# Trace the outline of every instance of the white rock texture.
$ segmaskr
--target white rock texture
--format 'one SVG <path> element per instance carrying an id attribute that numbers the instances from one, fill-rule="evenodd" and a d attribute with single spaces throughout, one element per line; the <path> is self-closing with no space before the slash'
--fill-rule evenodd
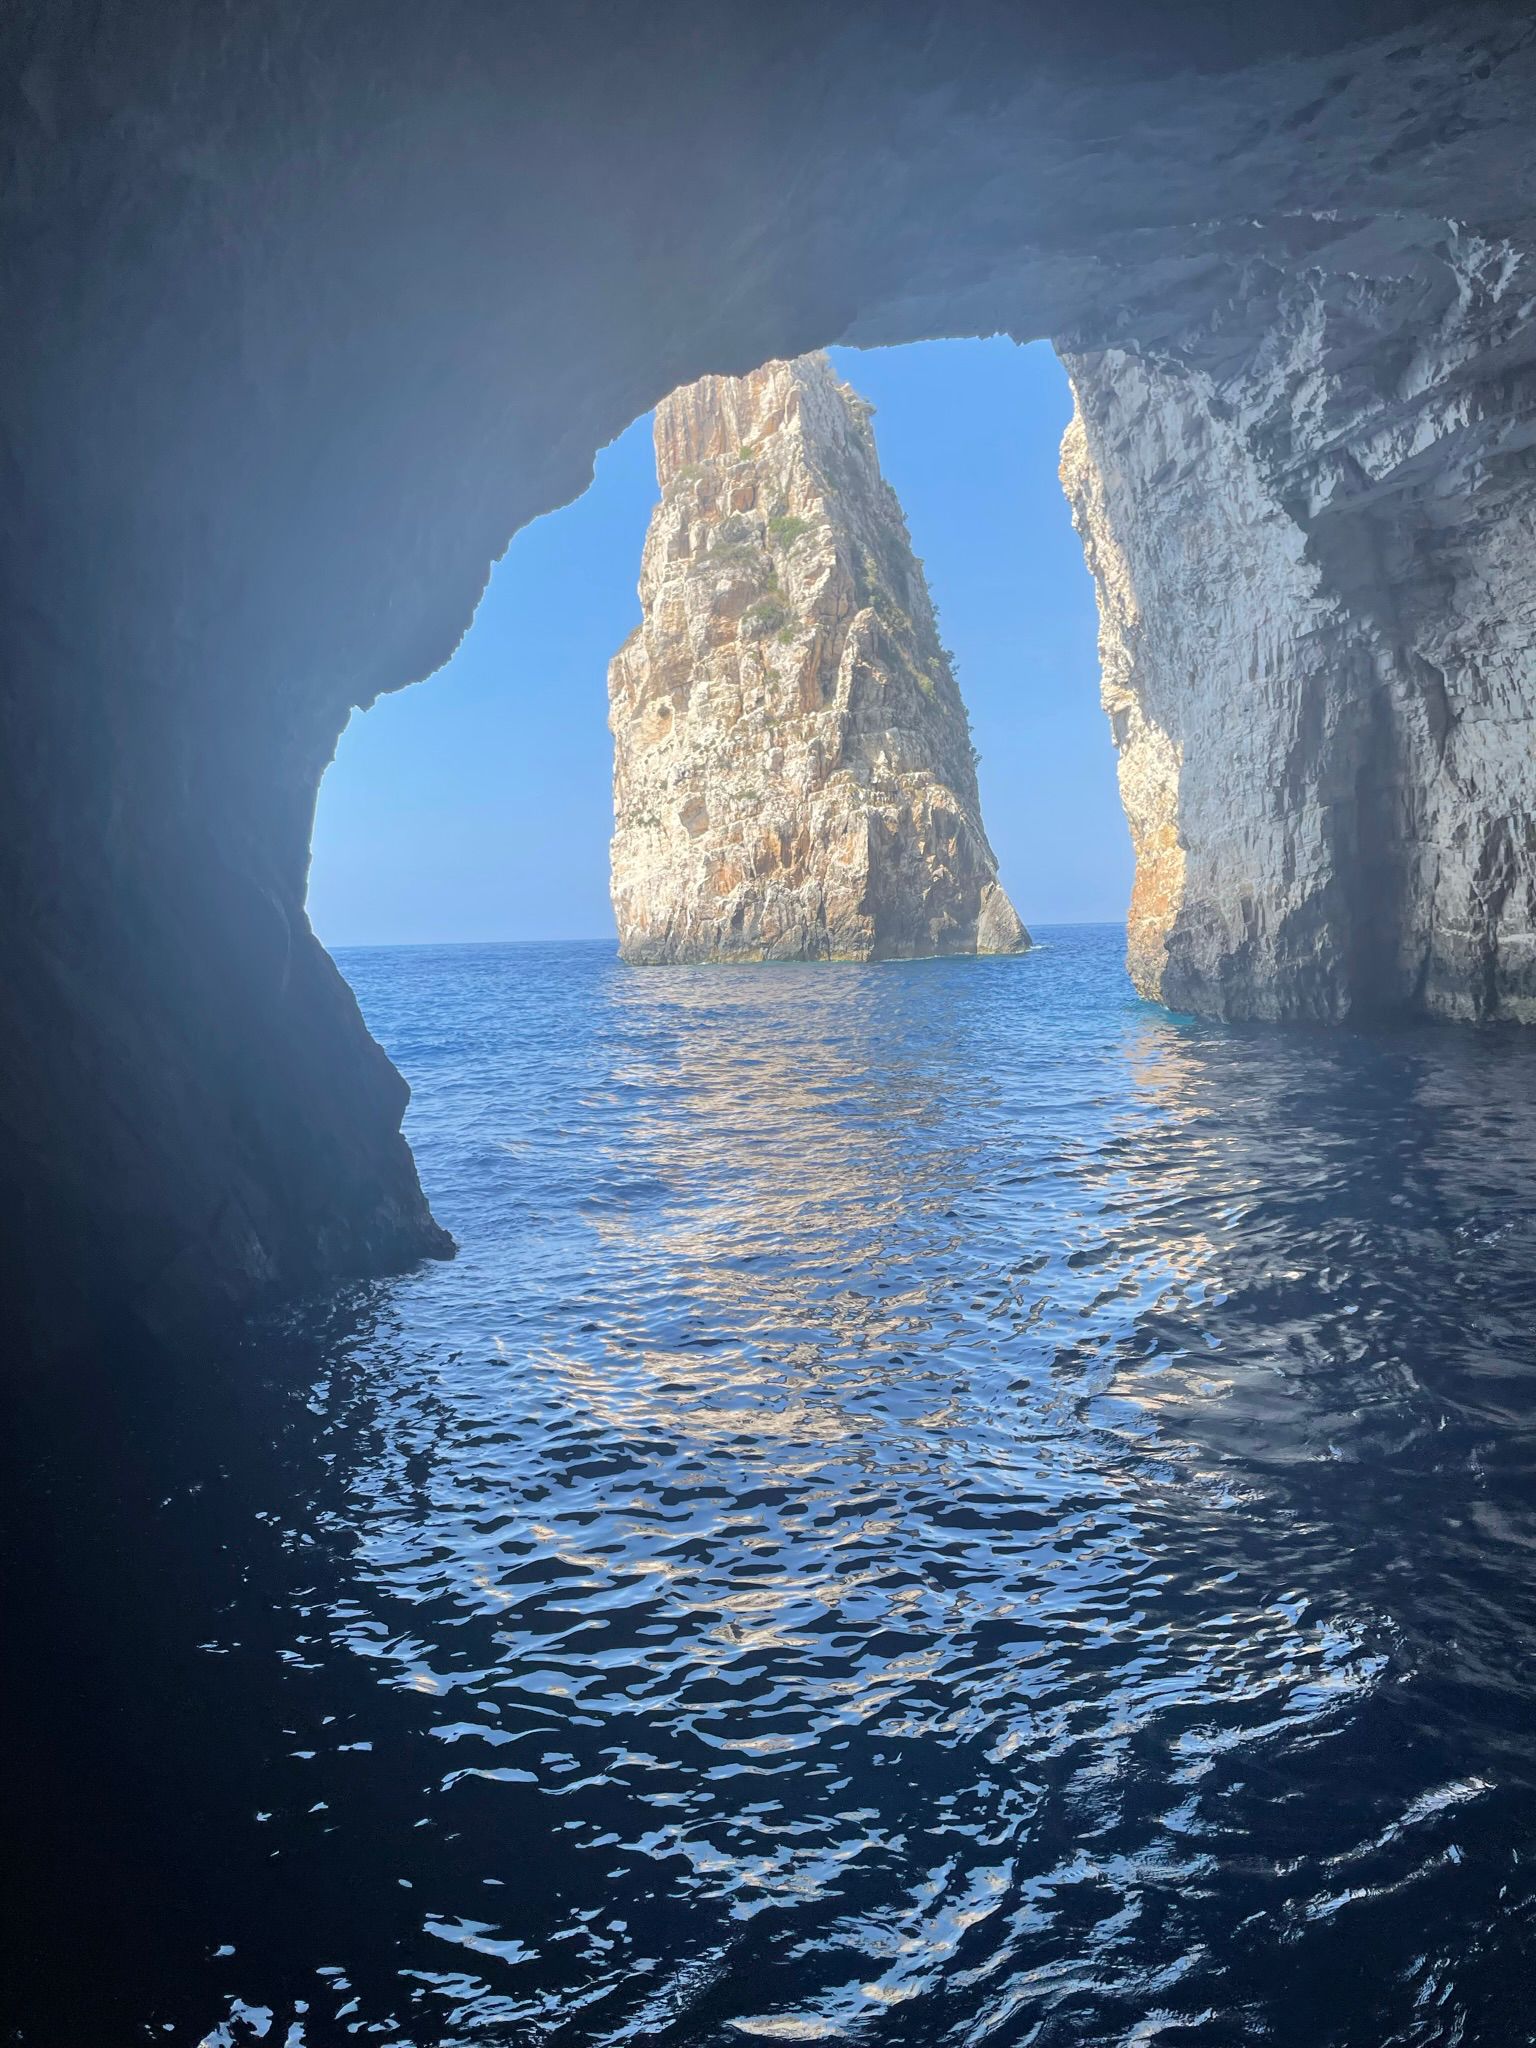
<path id="1" fill-rule="evenodd" d="M 1062 449 L 1062 477 L 1099 591 L 1102 683 L 1138 865 L 1129 920 L 1129 966 L 1142 994 L 1209 1015 L 1338 1020 L 1375 1011 L 1536 1021 L 1536 326 L 1536 268 L 1513 247 L 1445 225 L 1432 236 L 1419 224 L 1391 279 L 1355 277 L 1252 268 L 1231 298 L 1161 345 L 1066 353 L 1078 403 Z"/>
<path id="2" fill-rule="evenodd" d="M 1002 888 L 982 823 L 969 724 L 897 498 L 880 474 L 868 407 L 817 354 L 768 364 L 744 378 L 707 377 L 672 394 L 656 411 L 655 438 L 661 497 L 647 536 L 639 585 L 644 619 L 609 666 L 610 721 L 615 744 L 612 892 L 623 957 L 633 962 L 880 958 L 1025 951 L 1031 941 Z"/>

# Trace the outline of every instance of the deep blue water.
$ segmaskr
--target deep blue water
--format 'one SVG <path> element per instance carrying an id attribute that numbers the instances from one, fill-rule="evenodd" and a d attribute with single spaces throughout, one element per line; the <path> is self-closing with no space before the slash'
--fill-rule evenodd
<path id="1" fill-rule="evenodd" d="M 51 1727 L 58 1778 L 39 1771 L 20 1919 L 17 2040 L 563 2044 L 847 2041 L 866 2044 L 1497 2044 L 1536 2041 L 1536 1489 L 1536 1043 L 1514 1035 L 1436 1029 L 1379 1036 L 1226 1029 L 1170 1018 L 1133 999 L 1112 928 L 1062 928 L 1023 960 L 632 972 L 600 946 L 398 949 L 341 955 L 369 1021 L 416 1089 L 408 1127 L 435 1210 L 463 1244 L 459 1260 L 272 1319 L 152 1413 L 129 1405 L 88 1515 L 67 1457 L 41 1491 L 53 1567 L 13 1658 Z M 36 1647 L 67 1600 L 85 1623 Z"/>

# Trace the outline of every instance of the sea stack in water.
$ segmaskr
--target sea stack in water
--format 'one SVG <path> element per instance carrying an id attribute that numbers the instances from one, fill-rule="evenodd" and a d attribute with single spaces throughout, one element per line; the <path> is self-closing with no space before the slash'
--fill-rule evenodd
<path id="1" fill-rule="evenodd" d="M 635 963 L 889 958 L 1026 951 L 1031 941 L 1001 886 L 981 818 L 969 723 L 897 498 L 880 474 L 867 405 L 819 353 L 736 377 L 707 377 L 675 393 L 656 410 L 655 441 L 662 496 L 648 531 L 639 585 L 644 618 L 609 666 L 610 721 L 615 745 L 612 892 L 623 957 Z"/>

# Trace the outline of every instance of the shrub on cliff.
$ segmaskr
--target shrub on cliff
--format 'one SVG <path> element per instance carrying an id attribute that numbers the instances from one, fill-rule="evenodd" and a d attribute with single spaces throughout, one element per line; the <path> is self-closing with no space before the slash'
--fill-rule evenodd
<path id="1" fill-rule="evenodd" d="M 770 538 L 775 546 L 788 550 L 811 528 L 812 522 L 798 515 L 778 514 L 769 520 L 768 527 Z"/>
<path id="2" fill-rule="evenodd" d="M 792 615 L 789 608 L 779 596 L 771 594 L 761 598 L 748 608 L 741 620 L 741 635 L 746 638 L 758 638 L 777 632 L 790 623 Z"/>

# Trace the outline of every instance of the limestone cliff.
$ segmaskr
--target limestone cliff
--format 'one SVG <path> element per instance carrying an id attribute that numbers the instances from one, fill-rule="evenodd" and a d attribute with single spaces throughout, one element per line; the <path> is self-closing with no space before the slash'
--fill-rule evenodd
<path id="1" fill-rule="evenodd" d="M 1128 963 L 1143 994 L 1204 1014 L 1336 1020 L 1380 1010 L 1536 1022 L 1536 607 L 1530 574 L 1536 515 L 1536 272 L 1519 248 L 1444 224 L 1395 256 L 1396 275 L 1377 283 L 1253 266 L 1231 297 L 1153 348 L 1128 346 L 1067 355 L 1078 407 L 1063 445 L 1062 475 L 1099 589 L 1103 688 L 1137 860 Z"/>
<path id="2" fill-rule="evenodd" d="M 673 394 L 656 410 L 655 439 L 661 496 L 646 540 L 640 584 L 644 619 L 609 666 L 610 721 L 615 741 L 612 894 L 624 958 L 637 962 L 902 957 L 1025 950 L 1031 942 L 1001 887 L 982 823 L 968 720 L 897 498 L 880 473 L 867 406 L 817 353 L 736 378 L 708 377 Z"/>

